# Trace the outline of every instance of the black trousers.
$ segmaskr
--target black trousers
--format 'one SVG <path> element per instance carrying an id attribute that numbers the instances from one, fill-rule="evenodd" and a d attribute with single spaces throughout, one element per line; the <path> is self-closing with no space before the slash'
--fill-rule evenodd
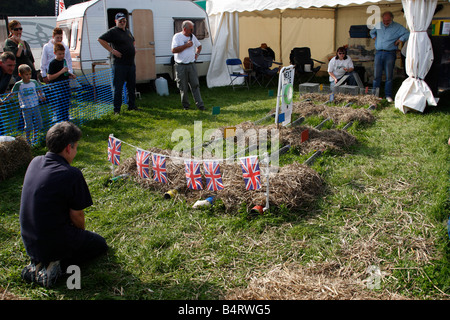
<path id="1" fill-rule="evenodd" d="M 73 234 L 67 251 L 67 255 L 61 259 L 61 268 L 64 273 L 69 265 L 75 265 L 79 266 L 107 252 L 108 247 L 104 238 L 96 233 L 89 231 L 80 229 L 73 227 L 71 231 Z"/>

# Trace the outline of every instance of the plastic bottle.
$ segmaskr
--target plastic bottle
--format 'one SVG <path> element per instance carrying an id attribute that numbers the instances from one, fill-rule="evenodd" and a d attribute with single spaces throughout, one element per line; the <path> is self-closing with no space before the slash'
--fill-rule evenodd
<path id="1" fill-rule="evenodd" d="M 127 173 L 117 176 L 114 177 L 110 179 L 110 182 L 116 181 L 122 179 L 124 179 L 130 175 Z"/>
<path id="2" fill-rule="evenodd" d="M 193 208 L 196 208 L 210 206 L 213 204 L 214 200 L 214 198 L 213 197 L 209 197 L 204 200 L 198 200 L 193 206 Z"/>
<path id="3" fill-rule="evenodd" d="M 68 67 L 66 60 L 64 58 L 64 66 L 65 68 Z M 65 72 L 64 75 L 65 76 L 69 76 L 69 72 Z"/>

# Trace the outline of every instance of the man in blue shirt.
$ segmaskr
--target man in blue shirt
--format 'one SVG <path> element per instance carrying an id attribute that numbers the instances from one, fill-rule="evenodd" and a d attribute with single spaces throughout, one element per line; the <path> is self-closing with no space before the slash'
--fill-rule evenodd
<path id="1" fill-rule="evenodd" d="M 377 24 L 370 32 L 371 37 L 375 40 L 375 47 L 376 51 L 374 65 L 374 75 L 373 88 L 380 88 L 383 70 L 385 73 L 386 80 L 385 85 L 385 97 L 388 102 L 393 102 L 392 95 L 392 87 L 393 73 L 396 57 L 396 52 L 400 43 L 408 40 L 409 36 L 409 31 L 401 25 L 393 21 L 394 15 L 390 11 L 383 13 L 382 17 L 383 21 Z"/>

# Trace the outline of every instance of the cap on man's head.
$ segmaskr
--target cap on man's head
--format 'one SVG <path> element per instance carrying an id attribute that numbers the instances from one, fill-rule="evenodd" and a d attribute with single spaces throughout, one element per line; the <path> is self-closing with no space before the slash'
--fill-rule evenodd
<path id="1" fill-rule="evenodd" d="M 125 14 L 120 12 L 116 14 L 115 19 L 116 20 L 120 20 L 126 18 Z"/>

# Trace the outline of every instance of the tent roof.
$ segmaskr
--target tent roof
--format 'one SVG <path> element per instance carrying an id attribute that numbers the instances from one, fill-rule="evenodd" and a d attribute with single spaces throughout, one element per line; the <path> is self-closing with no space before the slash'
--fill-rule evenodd
<path id="1" fill-rule="evenodd" d="M 358 5 L 366 3 L 375 3 L 383 1 L 381 0 L 276 0 L 278 1 L 270 0 L 207 0 L 206 5 L 206 10 L 209 15 L 218 14 L 222 12 L 230 12 L 257 11 L 281 9 L 306 8 L 314 7 L 318 8 L 323 6 L 332 7 L 339 5 L 345 6 L 353 4 Z M 397 0 L 384 0 L 384 2 L 392 2 Z"/>

